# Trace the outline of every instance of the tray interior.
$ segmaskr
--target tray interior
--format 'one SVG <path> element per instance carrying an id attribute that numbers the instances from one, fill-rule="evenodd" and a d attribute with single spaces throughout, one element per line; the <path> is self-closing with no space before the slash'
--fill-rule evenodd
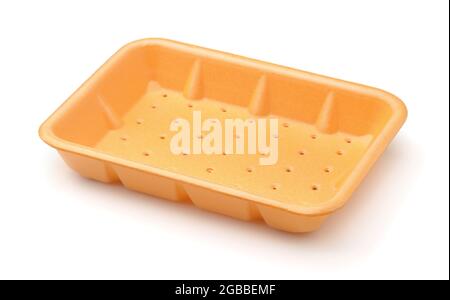
<path id="1" fill-rule="evenodd" d="M 176 48 L 152 45 L 130 48 L 117 54 L 113 62 L 97 76 L 97 80 L 88 83 L 78 95 L 76 100 L 53 126 L 55 134 L 65 140 L 86 146 L 118 157 L 212 182 L 283 202 L 308 206 L 314 206 L 327 201 L 333 197 L 388 120 L 392 112 L 387 104 L 373 97 L 354 91 L 324 84 L 306 76 L 290 76 L 290 72 L 269 72 L 258 67 L 258 63 L 232 56 L 224 60 L 219 56 L 209 55 L 200 50 L 191 52 Z M 193 110 L 202 112 L 202 119 L 215 118 L 221 120 L 228 118 L 279 118 L 279 162 L 272 166 L 260 166 L 258 162 L 261 154 L 247 155 L 172 155 L 168 144 L 175 133 L 169 130 L 170 123 L 177 118 L 192 120 Z"/>

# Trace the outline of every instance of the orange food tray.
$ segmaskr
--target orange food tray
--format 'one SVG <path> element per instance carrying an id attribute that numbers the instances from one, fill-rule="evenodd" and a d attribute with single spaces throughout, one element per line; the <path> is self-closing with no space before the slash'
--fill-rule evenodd
<path id="1" fill-rule="evenodd" d="M 308 232 L 317 229 L 329 215 L 344 205 L 363 178 L 405 121 L 407 112 L 403 103 L 393 95 L 377 89 L 233 55 L 163 39 L 145 39 L 128 44 L 117 52 L 62 105 L 40 128 L 40 136 L 47 143 L 58 150 L 67 164 L 83 176 L 107 183 L 120 182 L 127 188 L 170 200 L 191 202 L 201 208 L 243 220 L 264 220 L 269 226 L 289 232 Z M 228 153 L 205 155 L 186 154 L 174 155 L 169 146 L 172 136 L 176 133 L 169 130 L 170 123 L 177 118 L 192 120 L 193 111 L 200 111 L 204 118 L 214 118 L 220 121 L 232 118 L 277 118 L 279 122 L 278 134 L 279 151 L 277 164 L 265 166 L 258 164 L 262 154 L 224 155 Z"/>

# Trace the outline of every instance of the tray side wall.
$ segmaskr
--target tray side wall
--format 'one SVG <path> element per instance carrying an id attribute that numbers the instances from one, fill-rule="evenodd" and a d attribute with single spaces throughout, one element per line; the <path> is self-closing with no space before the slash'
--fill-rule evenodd
<path id="1" fill-rule="evenodd" d="M 392 116 L 393 112 L 391 106 L 384 101 L 380 101 L 379 95 L 368 92 L 370 89 L 357 89 L 351 84 L 333 85 L 333 81 L 325 81 L 309 74 L 286 68 L 285 72 L 280 72 L 276 66 L 247 59 L 243 61 L 238 57 L 216 53 L 205 52 L 201 48 L 183 45 L 174 45 L 169 42 L 160 41 L 157 46 L 150 44 L 146 46 L 148 55 L 146 59 L 149 68 L 153 70 L 151 79 L 159 83 L 162 87 L 182 92 L 187 99 L 198 100 L 204 98 L 212 99 L 229 104 L 248 107 L 249 111 L 256 116 L 265 116 L 274 115 L 287 118 L 317 126 L 319 130 L 325 133 L 345 132 L 354 135 L 378 135 Z"/>
<path id="2" fill-rule="evenodd" d="M 284 231 L 295 233 L 303 233 L 315 231 L 320 227 L 328 215 L 314 216 L 305 216 L 293 213 L 277 208 L 255 203 L 249 200 L 228 195 L 201 187 L 185 183 L 180 182 L 176 180 L 122 166 L 113 164 L 81 155 L 60 150 L 59 153 L 68 166 L 84 177 L 106 183 L 111 183 L 120 182 L 128 189 L 161 198 L 177 202 L 191 202 L 197 207 L 211 212 L 220 214 L 242 220 L 247 221 L 263 220 L 270 227 Z"/>

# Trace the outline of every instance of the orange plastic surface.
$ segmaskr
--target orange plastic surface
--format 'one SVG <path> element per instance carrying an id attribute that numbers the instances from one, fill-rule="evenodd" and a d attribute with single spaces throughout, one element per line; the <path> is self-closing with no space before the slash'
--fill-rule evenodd
<path id="1" fill-rule="evenodd" d="M 44 141 L 58 150 L 67 164 L 83 176 L 108 183 L 119 182 L 131 189 L 170 200 L 191 202 L 200 208 L 245 220 L 263 220 L 271 227 L 292 232 L 308 232 L 317 229 L 328 216 L 344 204 L 405 121 L 407 112 L 403 103 L 393 95 L 377 89 L 233 55 L 162 39 L 146 39 L 131 43 L 122 48 L 89 79 L 41 126 L 40 135 Z M 191 120 L 193 110 L 201 111 L 204 118 L 279 118 L 279 159 L 277 165 L 263 166 L 257 164 L 261 155 L 174 155 L 169 150 L 170 137 L 176 133 L 169 131 L 170 122 L 179 117 Z"/>

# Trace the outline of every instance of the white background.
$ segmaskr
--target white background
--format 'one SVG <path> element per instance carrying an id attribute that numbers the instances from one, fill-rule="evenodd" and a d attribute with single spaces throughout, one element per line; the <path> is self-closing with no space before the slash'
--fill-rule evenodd
<path id="1" fill-rule="evenodd" d="M 0 108 L 1 150 L 0 161 L 0 279 L 300 279 L 449 279 L 449 78 L 448 1 L 222 1 L 41 1 L 0 1 Z M 194 207 L 151 198 L 128 190 L 83 179 L 66 167 L 56 153 L 38 138 L 38 127 L 74 90 L 124 43 L 146 37 L 165 37 L 378 87 L 391 92 L 403 99 L 409 110 L 409 118 L 398 135 L 345 208 L 329 218 L 321 230 L 313 234 L 293 235 L 276 231 L 258 223 L 247 223 L 205 212 Z"/>

